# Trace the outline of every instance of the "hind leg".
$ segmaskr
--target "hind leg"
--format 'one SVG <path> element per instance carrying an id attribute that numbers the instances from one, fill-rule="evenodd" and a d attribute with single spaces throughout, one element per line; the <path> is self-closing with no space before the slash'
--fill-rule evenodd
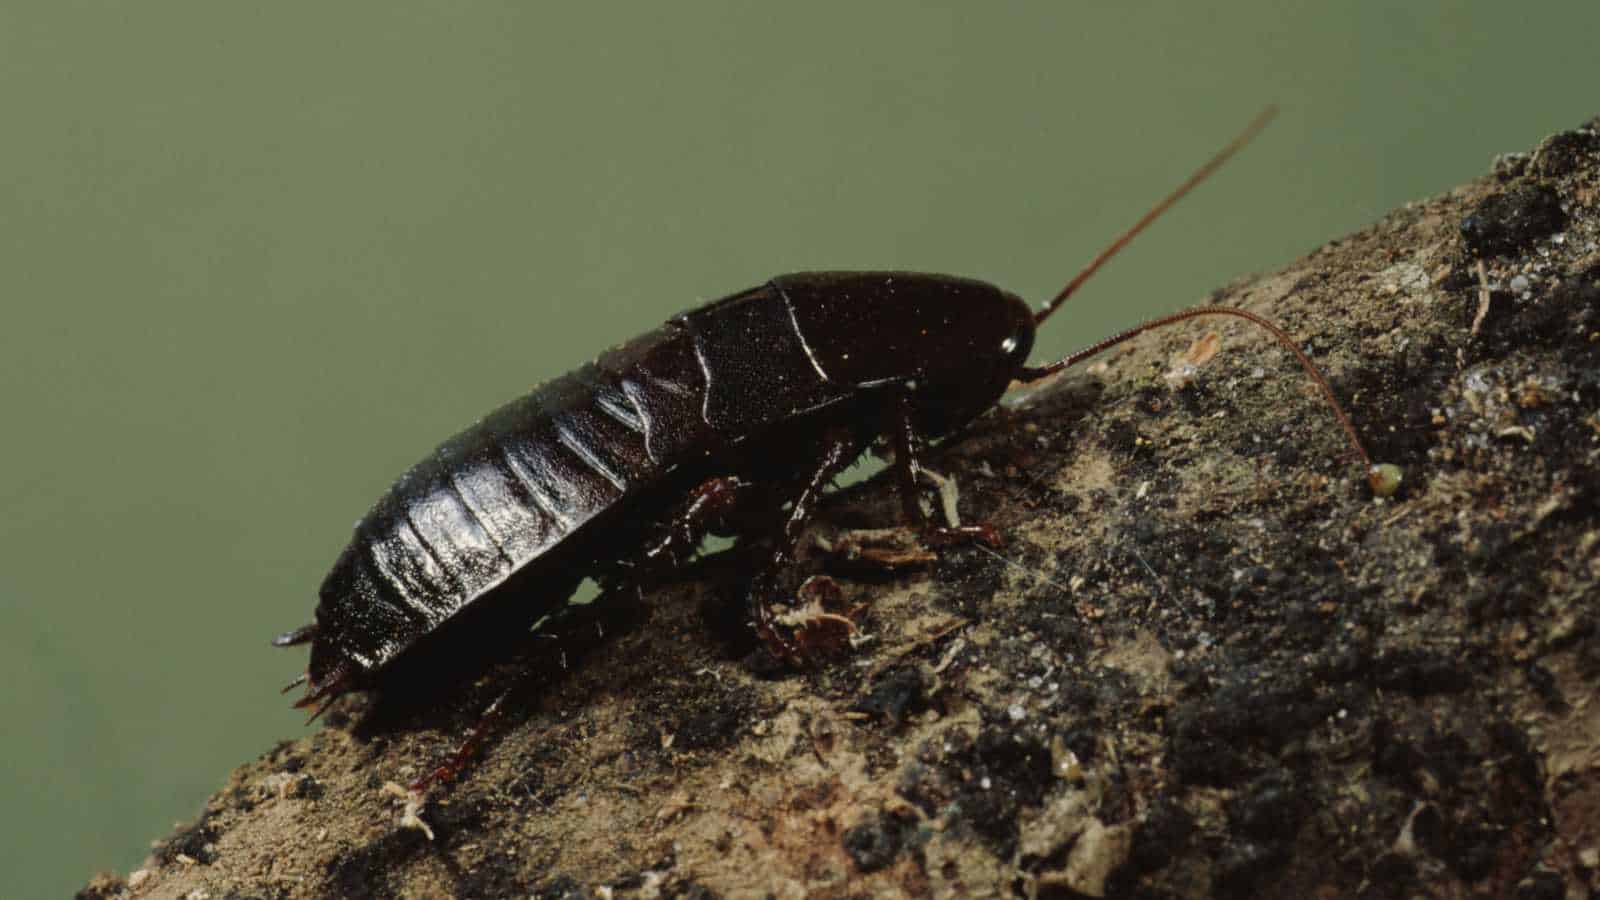
<path id="1" fill-rule="evenodd" d="M 748 596 L 751 615 L 758 633 L 775 658 L 793 664 L 804 664 L 809 654 L 807 628 L 805 624 L 793 625 L 771 605 L 771 600 L 777 594 L 781 573 L 795 562 L 801 537 L 824 491 L 841 472 L 854 462 L 867 444 L 863 437 L 848 428 L 830 429 L 818 445 L 815 466 L 811 474 L 788 499 L 792 505 L 783 515 L 776 538 L 776 545 L 766 564 L 752 582 Z"/>
<path id="2" fill-rule="evenodd" d="M 692 490 L 685 502 L 660 523 L 657 533 L 649 539 L 632 564 L 648 574 L 678 567 L 691 557 L 707 534 L 728 532 L 728 519 L 753 492 L 751 483 L 735 476 L 720 476 L 707 479 Z"/>
<path id="3" fill-rule="evenodd" d="M 636 555 L 623 563 L 629 582 L 675 569 L 689 559 L 708 533 L 721 527 L 724 517 L 733 511 L 743 495 L 748 495 L 749 483 L 733 476 L 711 477 L 695 487 L 684 502 L 660 523 L 656 531 Z M 525 682 L 518 680 L 503 690 L 489 703 L 450 758 L 416 779 L 407 788 L 417 798 L 435 784 L 453 781 L 462 774 L 482 751 L 499 725 L 505 703 Z M 289 634 L 299 637 L 301 629 Z"/>

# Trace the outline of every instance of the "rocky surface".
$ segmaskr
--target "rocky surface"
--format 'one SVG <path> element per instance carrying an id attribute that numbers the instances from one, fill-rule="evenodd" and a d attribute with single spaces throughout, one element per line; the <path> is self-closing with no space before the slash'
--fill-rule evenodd
<path id="1" fill-rule="evenodd" d="M 1376 456 L 1406 471 L 1398 496 L 1374 499 L 1329 413 L 1285 352 L 1249 328 L 1219 319 L 1154 334 L 992 416 L 934 456 L 933 467 L 959 479 L 963 517 L 994 523 L 1009 539 L 1000 551 L 958 546 L 928 561 L 912 547 L 896 572 L 840 562 L 844 530 L 895 522 L 890 484 L 880 478 L 835 494 L 808 545 L 812 592 L 853 613 L 860 629 L 848 646 L 804 672 L 763 665 L 738 608 L 736 555 L 712 555 L 658 591 L 602 598 L 530 642 L 529 658 L 428 695 L 344 699 L 321 731 L 242 765 L 193 822 L 164 839 L 139 871 L 94 879 L 80 897 L 671 897 L 1022 896 L 1583 897 L 1595 887 L 1600 860 L 1600 466 L 1600 119 L 1496 164 L 1486 177 L 1326 245 L 1281 272 L 1237 281 L 1212 297 L 1269 316 L 1298 337 L 1326 371 Z M 405 799 L 391 789 L 444 758 L 506 678 L 532 671 L 480 762 L 453 784 L 433 788 L 418 812 L 433 834 L 401 824 Z M 1211 321 L 1221 349 L 1186 378 L 1164 378 Z"/>

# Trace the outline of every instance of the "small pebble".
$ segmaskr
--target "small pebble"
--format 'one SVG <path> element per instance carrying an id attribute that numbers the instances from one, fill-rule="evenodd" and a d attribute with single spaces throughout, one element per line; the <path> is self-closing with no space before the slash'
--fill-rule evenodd
<path id="1" fill-rule="evenodd" d="M 1381 497 L 1388 497 L 1394 495 L 1400 487 L 1403 479 L 1402 469 L 1394 464 L 1385 463 L 1373 465 L 1368 472 L 1369 486 L 1375 495 Z"/>

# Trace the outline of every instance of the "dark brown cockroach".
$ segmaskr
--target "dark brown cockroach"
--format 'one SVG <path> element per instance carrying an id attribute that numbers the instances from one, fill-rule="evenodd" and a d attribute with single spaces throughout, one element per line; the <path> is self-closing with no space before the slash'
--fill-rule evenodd
<path id="1" fill-rule="evenodd" d="M 1325 380 L 1288 335 L 1250 312 L 1218 306 L 1197 307 L 1147 322 L 1040 368 L 1025 365 L 1038 327 L 1108 258 L 1248 141 L 1272 117 L 1270 110 L 1108 247 L 1037 313 L 1013 294 L 982 282 L 949 276 L 895 272 L 795 273 L 697 308 L 502 407 L 446 442 L 400 478 L 363 519 L 322 585 L 314 623 L 276 639 L 281 646 L 311 641 L 307 692 L 296 705 L 321 707 L 343 692 L 372 686 L 399 658 L 423 653 L 417 644 L 469 609 L 510 608 L 524 624 L 563 606 L 584 577 L 614 583 L 684 561 L 707 532 L 725 533 L 763 510 L 776 545 L 748 591 L 753 626 L 776 657 L 795 663 L 807 656 L 807 633 L 783 623 L 768 604 L 825 487 L 877 440 L 890 446 L 906 516 L 932 538 L 995 537 L 984 525 L 950 528 L 927 520 L 918 498 L 919 458 L 927 441 L 949 435 L 991 408 L 1014 381 L 1035 381 L 1153 328 L 1200 316 L 1232 316 L 1260 325 L 1291 351 L 1317 382 L 1369 470 L 1372 462 Z"/>

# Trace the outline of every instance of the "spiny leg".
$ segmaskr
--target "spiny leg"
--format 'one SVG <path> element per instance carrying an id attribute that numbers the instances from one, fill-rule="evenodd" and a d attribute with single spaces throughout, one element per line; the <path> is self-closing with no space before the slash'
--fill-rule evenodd
<path id="1" fill-rule="evenodd" d="M 482 750 L 484 744 L 501 717 L 504 703 L 521 684 L 517 683 L 505 689 L 486 707 L 457 750 L 447 761 L 410 783 L 408 789 L 415 795 L 420 795 L 436 782 L 454 780 Z"/>
<path id="2" fill-rule="evenodd" d="M 807 657 L 803 631 L 796 633 L 790 632 L 770 603 L 779 583 L 780 574 L 794 563 L 804 529 L 814 514 L 823 492 L 842 471 L 855 461 L 865 447 L 863 438 L 851 429 L 833 428 L 826 432 L 820 445 L 816 467 L 801 489 L 792 497 L 792 506 L 786 515 L 773 552 L 766 565 L 751 583 L 749 598 L 751 615 L 759 635 L 775 658 L 796 664 L 802 664 Z"/>
<path id="3" fill-rule="evenodd" d="M 919 478 L 925 477 L 943 486 L 944 476 L 939 476 L 924 467 L 921 457 L 926 444 L 914 427 L 909 392 L 904 389 L 897 391 L 892 409 L 890 426 L 895 456 L 893 465 L 905 516 L 909 524 L 919 528 L 931 544 L 946 545 L 966 540 L 977 540 L 992 547 L 999 547 L 1004 543 L 997 530 L 988 523 L 962 525 L 951 522 L 939 525 L 929 518 L 921 506 Z"/>
<path id="4" fill-rule="evenodd" d="M 317 626 L 314 622 L 281 634 L 272 640 L 272 645 L 276 647 L 291 647 L 311 642 L 317 635 Z M 279 693 L 285 693 L 309 681 L 309 671 L 303 672 L 281 689 Z"/>
<path id="5" fill-rule="evenodd" d="M 733 509 L 742 493 L 747 493 L 750 484 L 734 476 L 710 477 L 690 491 L 688 498 L 661 523 L 660 531 L 645 546 L 633 563 L 634 574 L 647 575 L 669 570 L 681 564 L 697 549 L 702 538 L 721 521 L 722 517 Z M 505 703 L 525 683 L 519 680 L 500 692 L 484 710 L 450 758 L 410 783 L 408 789 L 413 797 L 423 794 L 436 783 L 453 781 L 461 775 L 481 752 L 500 722 Z"/>
<path id="6" fill-rule="evenodd" d="M 750 494 L 751 484 L 735 476 L 720 476 L 707 479 L 692 489 L 687 500 L 662 523 L 659 534 L 646 544 L 635 565 L 649 573 L 674 568 L 686 561 L 699 546 L 705 535 L 716 529 L 738 505 L 742 496 Z"/>

